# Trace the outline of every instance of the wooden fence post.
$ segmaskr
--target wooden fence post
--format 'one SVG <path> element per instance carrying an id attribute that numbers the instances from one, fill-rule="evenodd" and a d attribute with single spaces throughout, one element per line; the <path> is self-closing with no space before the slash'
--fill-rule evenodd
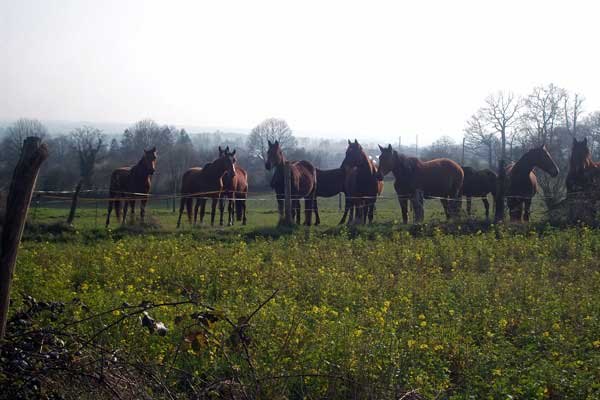
<path id="1" fill-rule="evenodd" d="M 414 222 L 418 224 L 422 223 L 424 219 L 424 191 L 417 189 L 415 192 L 414 197 L 410 200 L 412 200 L 413 209 L 414 213 Z"/>
<path id="2" fill-rule="evenodd" d="M 78 197 L 83 183 L 83 179 L 78 182 L 78 183 L 75 190 L 74 194 L 73 194 L 71 206 L 69 214 L 67 221 L 67 224 L 71 225 L 72 224 L 75 217 L 75 214 L 77 206 Z"/>
<path id="3" fill-rule="evenodd" d="M 285 187 L 284 194 L 284 224 L 289 226 L 293 224 L 292 211 L 291 186 L 291 170 L 289 162 L 284 162 L 284 189 Z"/>
<path id="4" fill-rule="evenodd" d="M 24 140 L 21 155 L 13 174 L 6 205 L 6 214 L 0 244 L 2 251 L 0 258 L 0 339 L 4 338 L 10 301 L 10 291 L 18 250 L 34 188 L 41 165 L 48 158 L 48 151 L 46 145 L 41 143 L 41 139 L 36 137 L 29 137 Z"/>
<path id="5" fill-rule="evenodd" d="M 505 162 L 502 158 L 500 161 L 498 178 L 496 195 L 495 202 L 496 209 L 495 210 L 495 222 L 500 222 L 504 221 L 505 207 L 505 189 L 506 179 Z"/>

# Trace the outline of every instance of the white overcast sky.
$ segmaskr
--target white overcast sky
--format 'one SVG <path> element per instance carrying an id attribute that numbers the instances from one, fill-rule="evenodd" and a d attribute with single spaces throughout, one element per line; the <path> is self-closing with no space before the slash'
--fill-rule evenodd
<path id="1" fill-rule="evenodd" d="M 404 143 L 414 142 L 415 133 L 424 144 L 446 134 L 460 139 L 465 120 L 481 105 L 487 94 L 502 89 L 526 94 L 533 86 L 552 83 L 586 96 L 585 110 L 600 109 L 600 8 L 597 1 L 377 1 L 237 1 L 11 0 L 0 0 L 0 119 L 11 120 L 20 117 L 67 121 L 132 122 L 149 116 L 160 123 L 249 129 L 266 117 L 285 118 L 296 133 L 313 136 L 378 138 L 396 142 L 400 134 Z"/>

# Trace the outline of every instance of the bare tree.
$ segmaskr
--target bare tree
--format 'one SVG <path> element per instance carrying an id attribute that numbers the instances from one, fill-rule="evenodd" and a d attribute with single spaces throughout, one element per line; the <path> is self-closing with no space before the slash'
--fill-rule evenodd
<path id="1" fill-rule="evenodd" d="M 105 138 L 101 130 L 88 126 L 84 126 L 76 129 L 71 133 L 72 144 L 78 155 L 80 174 L 84 188 L 88 188 L 92 187 L 92 180 L 95 167 L 99 157 L 99 154 L 105 146 Z"/>
<path id="2" fill-rule="evenodd" d="M 518 113 L 521 106 L 521 100 L 510 92 L 506 93 L 500 92 L 488 96 L 485 101 L 486 105 L 482 110 L 486 120 L 496 133 L 500 135 L 501 145 L 501 159 L 506 161 L 506 152 L 507 136 L 510 130 L 517 121 Z"/>
<path id="3" fill-rule="evenodd" d="M 449 158 L 459 162 L 461 149 L 451 137 L 447 136 L 442 136 L 441 138 L 435 141 L 429 146 L 424 149 L 421 157 L 425 160 L 429 160 L 437 158 Z"/>
<path id="4" fill-rule="evenodd" d="M 249 153 L 253 157 L 261 159 L 265 159 L 268 148 L 268 141 L 274 142 L 274 141 L 278 140 L 282 148 L 293 148 L 296 144 L 296 140 L 291 130 L 286 121 L 282 119 L 271 118 L 263 121 L 252 130 L 248 138 L 247 145 Z"/>
<path id="5" fill-rule="evenodd" d="M 584 97 L 577 93 L 572 96 L 565 96 L 564 103 L 565 125 L 569 132 L 571 133 L 572 137 L 576 137 L 577 133 L 577 125 L 579 118 L 583 112 L 583 108 L 582 106 L 585 99 Z"/>
<path id="6" fill-rule="evenodd" d="M 6 128 L 5 136 L 2 142 L 3 152 L 3 159 L 11 168 L 15 165 L 20 156 L 25 138 L 30 137 L 38 137 L 42 139 L 49 135 L 46 128 L 40 121 L 33 119 L 19 119 Z"/>
<path id="7" fill-rule="evenodd" d="M 536 145 L 549 144 L 554 138 L 555 128 L 558 124 L 562 108 L 563 101 L 568 98 L 567 91 L 552 84 L 551 85 L 535 87 L 532 92 L 524 99 L 524 111 L 521 119 L 523 128 L 526 134 Z"/>
<path id="8" fill-rule="evenodd" d="M 496 141 L 495 132 L 490 129 L 485 117 L 484 111 L 480 109 L 479 111 L 472 115 L 470 119 L 467 121 L 467 125 L 464 130 L 466 146 L 471 150 L 478 150 L 483 149 L 487 157 L 488 164 L 488 168 L 492 169 L 494 167 L 493 156 L 494 145 Z"/>

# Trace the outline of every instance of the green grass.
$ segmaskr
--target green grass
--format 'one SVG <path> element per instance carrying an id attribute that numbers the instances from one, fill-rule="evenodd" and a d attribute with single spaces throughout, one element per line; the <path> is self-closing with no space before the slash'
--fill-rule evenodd
<path id="1" fill-rule="evenodd" d="M 600 231 L 583 228 L 556 229 L 527 227 L 511 228 L 488 227 L 487 231 L 454 227 L 455 234 L 446 234 L 434 226 L 428 226 L 426 234 L 412 234 L 392 222 L 355 230 L 326 227 L 317 230 L 300 227 L 282 232 L 265 226 L 176 232 L 161 219 L 171 232 L 147 230 L 140 232 L 98 230 L 81 240 L 83 233 L 77 231 L 60 240 L 25 241 L 19 255 L 13 293 L 25 292 L 39 299 L 68 301 L 76 296 L 96 312 L 145 300 L 157 302 L 180 300 L 185 292 L 198 292 L 201 302 L 234 319 L 249 314 L 276 289 L 279 293 L 251 319 L 249 350 L 262 398 L 395 398 L 411 389 L 428 398 L 600 398 L 600 263 L 597 257 L 600 246 Z M 172 363 L 193 375 L 195 384 L 236 376 L 246 384 L 255 378 L 240 349 L 229 342 L 231 328 L 223 319 L 210 326 L 209 340 L 198 341 L 193 348 L 182 339 L 194 331 L 174 319 L 204 308 L 186 306 L 180 309 L 164 308 L 152 313 L 170 329 L 165 338 L 148 334 L 135 317 L 101 335 L 100 342 L 166 368 Z M 81 326 L 81 331 L 91 331 L 120 317 L 119 312 Z M 88 314 L 76 306 L 71 311 L 76 319 Z M 37 214 L 49 220 L 54 209 Z M 172 388 L 183 390 L 172 376 Z M 173 355 L 179 347 L 184 351 L 174 360 Z M 264 213 L 275 222 L 276 214 Z M 338 216 L 331 211 L 330 221 Z"/>

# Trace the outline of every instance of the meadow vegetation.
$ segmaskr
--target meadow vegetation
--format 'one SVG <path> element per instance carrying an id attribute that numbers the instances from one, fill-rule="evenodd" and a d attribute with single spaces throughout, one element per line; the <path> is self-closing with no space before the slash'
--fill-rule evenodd
<path id="1" fill-rule="evenodd" d="M 162 384 L 146 387 L 148 397 L 295 398 L 470 398 L 600 398 L 600 260 L 600 231 L 582 226 L 558 229 L 543 224 L 504 228 L 488 224 L 437 225 L 408 229 L 393 221 L 355 229 L 329 227 L 280 231 L 263 227 L 185 229 L 179 232 L 165 228 L 75 229 L 51 234 L 30 229 L 20 251 L 13 291 L 13 312 L 27 307 L 19 292 L 40 300 L 65 302 L 65 310 L 56 322 L 43 315 L 35 324 L 54 326 L 83 319 L 109 309 L 111 313 L 76 324 L 77 333 L 92 336 L 98 344 L 150 366 Z M 167 329 L 158 331 L 143 321 L 142 310 Z M 151 304 L 179 302 L 183 304 L 150 308 Z M 53 210 L 39 210 L 38 218 L 51 215 Z M 67 398 L 72 387 L 59 388 Z M 43 390 L 55 390 L 50 382 Z"/>

